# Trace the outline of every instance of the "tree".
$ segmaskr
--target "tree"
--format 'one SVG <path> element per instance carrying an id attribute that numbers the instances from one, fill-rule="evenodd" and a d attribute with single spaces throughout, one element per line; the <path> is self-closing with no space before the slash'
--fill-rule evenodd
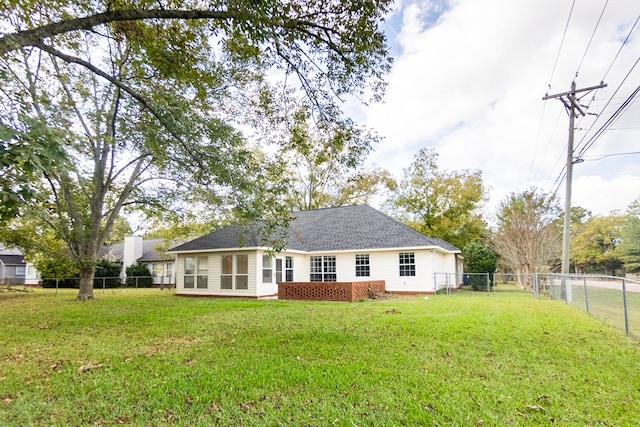
<path id="1" fill-rule="evenodd" d="M 621 240 L 618 251 L 624 264 L 625 271 L 632 273 L 640 273 L 640 197 L 630 204 L 627 210 L 627 214 L 624 219 L 620 230 Z"/>
<path id="2" fill-rule="evenodd" d="M 390 173 L 384 169 L 363 170 L 363 164 L 373 144 L 378 141 L 378 137 L 365 129 L 356 126 L 323 122 L 311 122 L 310 113 L 301 110 L 294 116 L 292 125 L 288 127 L 290 135 L 282 154 L 282 162 L 287 168 L 286 172 L 289 185 L 288 201 L 295 209 L 308 210 L 329 207 L 369 203 L 370 199 L 385 189 L 393 188 L 396 184 Z"/>
<path id="3" fill-rule="evenodd" d="M 511 193 L 499 206 L 497 216 L 497 229 L 493 236 L 492 243 L 493 248 L 506 266 L 518 275 L 518 283 L 521 287 L 532 288 L 531 276 L 537 272 L 542 272 L 548 269 L 549 262 L 559 255 L 561 245 L 559 225 L 560 208 L 554 195 L 543 193 L 534 187 L 518 193 Z"/>
<path id="4" fill-rule="evenodd" d="M 490 277 L 490 282 L 493 287 L 494 279 L 493 275 L 496 270 L 497 264 L 498 256 L 491 248 L 479 241 L 475 241 L 462 248 L 462 254 L 464 258 L 465 272 L 470 273 L 489 273 Z M 484 277 L 476 276 L 471 276 L 470 280 L 473 290 L 486 290 L 486 282 Z"/>
<path id="5" fill-rule="evenodd" d="M 609 215 L 607 216 L 591 216 L 583 222 L 572 224 L 571 259 L 576 273 L 583 273 L 615 275 L 615 270 L 621 268 L 623 263 L 617 249 L 621 236 L 621 228 L 623 221 L 623 217 L 619 215 Z"/>
<path id="6" fill-rule="evenodd" d="M 93 299 L 93 281 L 98 249 L 110 234 L 121 211 L 126 207 L 166 209 L 190 206 L 194 200 L 232 210 L 238 216 L 265 219 L 265 234 L 288 218 L 279 202 L 278 167 L 258 155 L 236 128 L 240 125 L 277 121 L 286 114 L 286 105 L 278 104 L 284 86 L 272 84 L 266 75 L 277 71 L 285 77 L 294 76 L 304 96 L 297 102 L 307 105 L 322 121 L 340 122 L 339 97 L 349 93 L 362 93 L 370 86 L 375 100 L 384 88 L 382 77 L 391 64 L 379 25 L 390 4 L 386 1 L 346 2 L 319 1 L 302 4 L 277 1 L 214 3 L 202 11 L 198 2 L 180 2 L 180 9 L 167 6 L 155 9 L 151 2 L 138 7 L 123 3 L 78 1 L 70 5 L 48 0 L 36 3 L 25 2 L 0 10 L 5 33 L 0 39 L 0 98 L 0 136 L 3 151 L 13 155 L 0 165 L 2 172 L 14 167 L 15 176 L 2 183 L 2 199 L 11 201 L 9 208 L 0 212 L 5 220 L 32 209 L 66 243 L 80 273 L 79 300 Z M 40 160 L 31 166 L 18 161 L 25 152 Z"/>
<path id="7" fill-rule="evenodd" d="M 441 171 L 437 164 L 437 153 L 431 149 L 421 149 L 412 164 L 404 170 L 404 177 L 390 201 L 396 216 L 413 228 L 428 236 L 440 238 L 458 247 L 463 247 L 473 241 L 481 238 L 485 231 L 485 224 L 481 217 L 479 210 L 486 197 L 480 171 Z"/>

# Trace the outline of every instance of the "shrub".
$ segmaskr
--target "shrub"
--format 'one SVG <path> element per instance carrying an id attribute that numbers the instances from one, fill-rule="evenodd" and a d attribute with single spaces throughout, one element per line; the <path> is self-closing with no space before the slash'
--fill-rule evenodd
<path id="1" fill-rule="evenodd" d="M 126 272 L 127 278 L 126 282 L 126 286 L 131 287 L 152 287 L 152 278 L 151 273 L 145 265 L 138 263 L 138 264 L 127 267 Z"/>
<path id="2" fill-rule="evenodd" d="M 475 241 L 469 244 L 463 249 L 463 253 L 466 273 L 489 273 L 490 277 L 490 288 L 494 287 L 493 274 L 496 271 L 498 255 L 493 250 L 480 242 Z M 470 274 L 469 283 L 474 291 L 482 291 L 487 289 L 486 276 L 480 275 Z"/>
<path id="3" fill-rule="evenodd" d="M 99 260 L 96 265 L 96 269 L 94 277 L 94 287 L 99 288 L 104 287 L 109 288 L 121 287 L 120 274 L 122 268 L 121 264 L 104 260 Z"/>

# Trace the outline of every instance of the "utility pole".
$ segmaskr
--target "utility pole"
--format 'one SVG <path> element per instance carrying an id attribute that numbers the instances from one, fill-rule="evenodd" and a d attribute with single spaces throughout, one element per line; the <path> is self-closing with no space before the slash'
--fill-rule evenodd
<path id="1" fill-rule="evenodd" d="M 603 82 L 596 86 L 589 87 L 580 89 L 576 89 L 575 81 L 572 81 L 570 91 L 552 95 L 545 95 L 541 100 L 556 99 L 560 99 L 564 105 L 569 115 L 569 134 L 567 151 L 565 203 L 563 232 L 562 263 L 561 272 L 563 276 L 562 281 L 562 297 L 567 303 L 571 303 L 572 297 L 571 286 L 566 286 L 566 277 L 569 273 L 570 263 L 570 236 L 571 214 L 571 200 L 572 184 L 573 166 L 574 162 L 573 155 L 575 118 L 579 116 L 576 112 L 585 117 L 586 113 L 576 100 L 576 93 L 588 92 L 608 86 Z"/>

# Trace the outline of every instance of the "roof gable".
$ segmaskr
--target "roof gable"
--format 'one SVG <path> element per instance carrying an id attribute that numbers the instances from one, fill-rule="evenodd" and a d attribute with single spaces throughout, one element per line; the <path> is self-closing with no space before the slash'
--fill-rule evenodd
<path id="1" fill-rule="evenodd" d="M 450 252 L 459 252 L 458 248 L 442 240 L 428 237 L 375 209 L 367 205 L 357 205 L 295 212 L 287 231 L 287 249 L 309 252 L 418 247 L 439 247 Z M 171 249 L 172 252 L 208 250 L 248 247 L 261 247 L 261 242 L 258 231 L 255 227 L 228 226 Z"/>

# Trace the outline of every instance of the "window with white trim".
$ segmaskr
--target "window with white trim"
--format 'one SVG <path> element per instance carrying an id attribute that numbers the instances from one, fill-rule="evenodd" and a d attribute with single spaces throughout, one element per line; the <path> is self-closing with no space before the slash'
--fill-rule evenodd
<path id="1" fill-rule="evenodd" d="M 271 256 L 267 255 L 263 255 L 263 269 L 262 282 L 265 283 L 272 283 L 273 281 L 273 267 L 272 262 L 273 258 Z"/>
<path id="2" fill-rule="evenodd" d="M 337 280 L 336 267 L 336 256 L 310 256 L 310 281 L 315 282 L 334 282 Z"/>
<path id="3" fill-rule="evenodd" d="M 400 276 L 416 276 L 415 263 L 415 253 L 411 252 L 405 253 L 399 253 L 399 272 Z"/>
<path id="4" fill-rule="evenodd" d="M 285 281 L 288 282 L 292 282 L 293 280 L 293 257 L 289 256 L 286 256 L 285 261 Z"/>
<path id="5" fill-rule="evenodd" d="M 20 266 L 16 266 L 15 272 L 16 276 L 25 276 L 25 266 L 23 265 L 18 265 Z"/>
<path id="6" fill-rule="evenodd" d="M 221 289 L 241 289 L 243 290 L 248 289 L 248 254 L 238 254 L 236 255 L 223 255 L 221 258 L 221 270 L 220 285 Z"/>
<path id="7" fill-rule="evenodd" d="M 355 254 L 355 273 L 356 277 L 370 277 L 370 267 L 369 254 Z"/>
<path id="8" fill-rule="evenodd" d="M 183 287 L 189 289 L 197 288 L 200 289 L 208 289 L 208 256 L 186 256 L 184 262 Z"/>

